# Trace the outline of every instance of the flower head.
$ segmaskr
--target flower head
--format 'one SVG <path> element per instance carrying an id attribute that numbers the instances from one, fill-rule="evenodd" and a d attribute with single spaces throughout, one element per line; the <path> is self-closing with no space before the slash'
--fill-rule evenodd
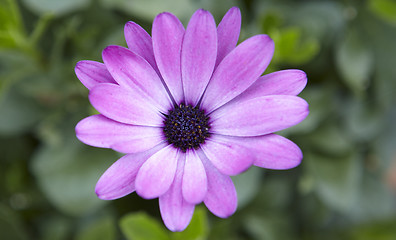
<path id="1" fill-rule="evenodd" d="M 186 228 L 190 221 L 196 204 L 203 202 L 212 213 L 219 217 L 225 218 L 233 214 L 237 206 L 236 191 L 230 176 L 239 174 L 253 165 L 271 169 L 288 169 L 297 166 L 303 157 L 300 150 L 292 141 L 272 133 L 297 124 L 308 115 L 308 104 L 296 95 L 306 86 L 306 74 L 299 70 L 285 70 L 261 76 L 271 60 L 274 50 L 274 42 L 267 35 L 258 35 L 250 38 L 236 46 L 239 36 L 241 18 L 239 9 L 235 7 L 229 10 L 217 27 L 211 14 L 204 10 L 196 11 L 185 29 L 179 20 L 171 13 L 161 13 L 154 19 L 151 36 L 133 21 L 125 24 L 125 36 L 128 47 L 110 46 L 103 50 L 103 63 L 88 61 L 79 61 L 75 69 L 77 77 L 89 90 L 89 101 L 101 114 L 84 118 L 76 127 L 76 133 L 79 140 L 89 145 L 112 149 L 126 154 L 112 165 L 101 177 L 96 186 L 96 193 L 99 198 L 109 200 L 119 198 L 136 191 L 138 195 L 146 199 L 159 198 L 160 211 L 165 224 L 171 231 L 180 231 Z"/>

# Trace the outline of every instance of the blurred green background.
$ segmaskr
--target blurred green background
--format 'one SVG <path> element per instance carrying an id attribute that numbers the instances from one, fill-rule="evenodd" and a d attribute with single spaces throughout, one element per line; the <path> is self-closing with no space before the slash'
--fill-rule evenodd
<path id="1" fill-rule="evenodd" d="M 205 239 L 305 239 L 396 240 L 396 28 L 396 1 L 390 0 L 316 0 L 247 0 L 241 1 L 175 0 L 0 0 L 0 239 L 88 240 Z M 85 146 L 75 138 L 74 127 L 79 120 L 94 113 L 87 98 L 87 91 L 75 76 L 74 67 L 77 61 L 86 59 L 101 61 L 101 50 L 111 44 L 126 46 L 123 34 L 124 23 L 132 19 L 150 32 L 152 19 L 160 12 L 171 11 L 185 24 L 196 9 L 203 8 L 211 11 L 218 23 L 231 5 L 240 7 L 243 19 L 240 41 L 260 33 L 266 33 L 275 40 L 275 55 L 267 72 L 291 68 L 303 69 L 308 75 L 308 85 L 301 95 L 309 102 L 311 113 L 304 122 L 281 133 L 296 142 L 303 149 L 304 159 L 300 167 L 285 171 L 275 171 L 253 168 L 234 179 L 239 196 L 239 207 L 234 216 L 224 220 L 215 217 L 202 206 L 198 208 L 188 229 L 181 233 L 171 233 L 162 225 L 157 200 L 143 200 L 135 194 L 113 201 L 98 200 L 93 190 L 97 179 L 121 155 L 112 151 Z"/>

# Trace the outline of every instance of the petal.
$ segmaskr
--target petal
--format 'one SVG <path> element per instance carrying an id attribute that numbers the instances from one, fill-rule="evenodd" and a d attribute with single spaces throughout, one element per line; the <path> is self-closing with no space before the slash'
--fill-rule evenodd
<path id="1" fill-rule="evenodd" d="M 246 99 L 251 99 L 263 96 L 270 95 L 297 95 L 305 88 L 307 81 L 307 76 L 303 71 L 299 70 L 282 70 L 265 75 L 261 77 L 250 86 L 250 87 L 237 97 L 232 100 L 232 102 L 237 101 L 242 101 Z"/>
<path id="2" fill-rule="evenodd" d="M 235 136 L 255 136 L 262 135 L 279 131 L 297 124 L 306 118 L 309 112 L 307 102 L 301 98 L 295 96 L 281 95 L 273 95 L 240 101 L 234 104 L 226 105 L 218 109 L 210 115 L 212 131 L 219 134 Z"/>
<path id="3" fill-rule="evenodd" d="M 159 205 L 162 218 L 165 224 L 169 230 L 174 231 L 183 231 L 187 227 L 191 220 L 194 211 L 195 205 L 185 201 L 182 194 L 182 183 L 184 163 L 184 159 L 180 159 L 178 162 L 178 169 L 171 187 L 169 189 L 165 194 L 159 197 Z"/>
<path id="4" fill-rule="evenodd" d="M 104 64 L 99 62 L 94 61 L 84 60 L 85 61 L 80 61 L 76 64 L 75 69 L 75 71 L 76 75 L 83 85 L 90 90 L 91 89 L 95 86 L 100 83 L 116 83 Z"/>
<path id="5" fill-rule="evenodd" d="M 242 145 L 247 148 L 250 153 L 254 156 L 254 165 L 257 166 L 269 169 L 283 170 L 293 168 L 300 164 L 302 157 L 302 153 L 299 147 L 294 143 L 288 139 L 278 135 L 274 134 L 265 135 L 253 137 L 238 137 L 222 136 L 229 141 L 238 144 Z"/>
<path id="6" fill-rule="evenodd" d="M 154 57 L 153 51 L 152 40 L 149 34 L 140 26 L 134 22 L 130 21 L 125 24 L 124 31 L 125 39 L 129 49 L 138 55 L 142 57 L 143 57 L 156 71 L 157 67 Z"/>
<path id="7" fill-rule="evenodd" d="M 163 78 L 177 104 L 179 104 L 184 100 L 181 76 L 181 50 L 182 42 L 185 30 L 182 24 L 177 17 L 169 13 L 160 13 L 154 20 L 152 30 L 153 46 L 156 62 Z"/>
<path id="8" fill-rule="evenodd" d="M 216 25 L 212 15 L 207 11 L 201 9 L 195 12 L 188 25 L 183 39 L 181 57 L 181 64 L 183 87 L 186 104 L 196 105 L 201 97 L 202 94 L 206 87 L 213 72 L 217 54 L 217 38 Z"/>
<path id="9" fill-rule="evenodd" d="M 216 63 L 216 67 L 220 63 L 225 56 L 234 49 L 238 41 L 240 32 L 241 24 L 241 13 L 238 7 L 232 7 L 225 15 L 219 24 L 217 28 L 218 44 L 218 49 Z"/>
<path id="10" fill-rule="evenodd" d="M 176 172 L 177 161 L 180 156 L 177 150 L 171 145 L 167 146 L 149 158 L 143 165 L 139 171 L 136 180 L 136 190 L 139 195 L 144 198 L 149 199 L 155 198 L 162 195 L 168 190 L 172 183 Z"/>
<path id="11" fill-rule="evenodd" d="M 228 175 L 236 175 L 248 169 L 252 165 L 255 158 L 249 150 L 241 144 L 234 142 L 228 141 L 228 139 L 222 136 L 213 134 L 205 143 L 200 146 L 207 157 L 216 168 L 222 173 Z"/>
<path id="12" fill-rule="evenodd" d="M 274 43 L 267 35 L 257 35 L 246 40 L 229 53 L 223 60 L 216 69 L 204 95 L 202 99 L 202 107 L 208 112 L 210 112 L 221 106 L 241 93 L 249 87 L 264 71 L 268 65 L 272 57 L 274 49 Z"/>
<path id="13" fill-rule="evenodd" d="M 145 59 L 133 52 L 125 48 L 118 46 L 109 46 L 102 53 L 103 60 L 110 73 L 114 78 L 117 83 L 126 88 L 134 89 L 134 93 L 138 91 L 149 99 L 151 99 L 162 112 L 166 112 L 171 109 L 172 103 L 161 80 L 155 71 Z"/>
<path id="14" fill-rule="evenodd" d="M 128 124 L 133 124 L 147 126 L 163 126 L 162 117 L 158 109 L 156 109 L 148 99 L 144 96 L 139 95 L 139 92 L 133 93 L 132 90 L 127 90 L 120 86 L 113 84 L 104 83 L 98 85 L 91 90 L 89 94 L 89 99 L 92 105 L 101 113 L 107 117 L 116 121 Z"/>
<path id="15" fill-rule="evenodd" d="M 96 147 L 111 148 L 117 151 L 128 153 L 134 153 L 147 150 L 157 145 L 164 140 L 162 129 L 157 127 L 148 127 L 125 124 L 112 120 L 102 115 L 94 115 L 81 120 L 76 127 L 76 135 L 79 140 L 84 143 Z"/>
<path id="16" fill-rule="evenodd" d="M 204 200 L 206 207 L 215 215 L 222 218 L 226 218 L 233 214 L 236 210 L 237 206 L 237 193 L 234 185 L 230 177 L 219 172 L 210 162 L 202 151 L 197 151 L 204 165 L 207 174 L 208 184 L 208 191 Z"/>
<path id="17" fill-rule="evenodd" d="M 95 191 L 97 195 L 100 199 L 106 200 L 110 200 L 120 198 L 131 193 L 135 190 L 135 182 L 136 176 L 139 170 L 142 165 L 153 153 L 153 151 L 148 151 L 135 154 L 128 154 L 121 158 L 117 161 L 109 168 L 105 172 L 100 178 L 96 185 Z"/>
<path id="18" fill-rule="evenodd" d="M 186 157 L 183 176 L 182 187 L 183 196 L 186 201 L 195 204 L 202 202 L 206 194 L 207 190 L 207 179 L 204 167 L 199 157 L 194 150 L 186 152 Z"/>

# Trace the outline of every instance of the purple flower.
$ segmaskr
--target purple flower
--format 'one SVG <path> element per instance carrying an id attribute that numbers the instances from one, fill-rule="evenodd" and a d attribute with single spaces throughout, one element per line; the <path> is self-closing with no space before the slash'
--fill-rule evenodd
<path id="1" fill-rule="evenodd" d="M 308 103 L 296 96 L 306 86 L 306 74 L 299 70 L 285 70 L 261 76 L 271 60 L 274 50 L 274 42 L 267 35 L 256 35 L 236 46 L 239 36 L 241 17 L 239 9 L 235 7 L 229 10 L 217 27 L 212 15 L 203 9 L 194 13 L 186 29 L 176 17 L 169 13 L 161 13 L 153 20 L 152 37 L 133 21 L 125 24 L 125 36 L 128 47 L 110 46 L 104 49 L 102 56 L 104 64 L 92 61 L 79 61 L 74 71 L 80 80 L 89 90 L 89 101 L 101 114 L 88 117 L 77 123 L 76 133 L 79 140 L 91 146 L 109 148 L 126 154 L 112 165 L 101 177 L 96 186 L 96 193 L 99 198 L 107 200 L 116 199 L 136 191 L 138 195 L 146 199 L 159 198 L 160 211 L 165 224 L 171 231 L 183 231 L 189 224 L 196 204 L 203 202 L 214 215 L 225 218 L 233 214 L 237 206 L 237 194 L 230 176 L 239 174 L 253 165 L 271 169 L 289 169 L 298 165 L 302 158 L 301 150 L 292 141 L 272 133 L 300 123 L 308 115 Z"/>

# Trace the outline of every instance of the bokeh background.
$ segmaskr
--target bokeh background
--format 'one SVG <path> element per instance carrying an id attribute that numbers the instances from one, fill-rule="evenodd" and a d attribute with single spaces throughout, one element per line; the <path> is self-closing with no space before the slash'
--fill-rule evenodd
<path id="1" fill-rule="evenodd" d="M 241 1 L 177 0 L 0 0 L 0 239 L 88 240 L 205 239 L 261 239 L 276 240 L 313 239 L 396 240 L 396 27 L 396 1 L 390 0 L 247 0 Z M 277 171 L 253 168 L 234 179 L 239 196 L 239 206 L 237 212 L 227 220 L 214 217 L 204 206 L 199 206 L 188 229 L 181 233 L 171 233 L 164 227 L 160 217 L 157 200 L 144 200 L 134 194 L 112 201 L 97 200 L 94 190 L 97 179 L 121 154 L 112 151 L 85 146 L 75 138 L 74 127 L 80 119 L 95 113 L 87 98 L 87 91 L 75 76 L 74 67 L 78 60 L 101 60 L 101 50 L 111 44 L 126 46 L 123 34 L 124 23 L 133 20 L 150 32 L 153 18 L 160 12 L 171 11 L 186 25 L 193 12 L 200 7 L 210 10 L 218 23 L 231 5 L 240 7 L 243 19 L 240 41 L 257 34 L 266 33 L 275 41 L 275 55 L 267 72 L 291 68 L 303 69 L 308 75 L 308 84 L 301 96 L 309 102 L 311 113 L 305 121 L 281 134 L 295 141 L 304 153 L 303 163 L 297 168 L 285 171 Z"/>

